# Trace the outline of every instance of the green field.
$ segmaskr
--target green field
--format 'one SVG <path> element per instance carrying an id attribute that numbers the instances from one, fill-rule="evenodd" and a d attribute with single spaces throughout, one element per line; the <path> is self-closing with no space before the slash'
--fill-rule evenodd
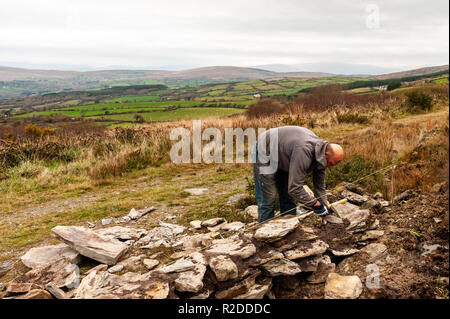
<path id="1" fill-rule="evenodd" d="M 223 116 L 244 112 L 248 106 L 259 101 L 253 97 L 257 93 L 264 97 L 269 97 L 277 95 L 288 95 L 295 94 L 304 89 L 311 88 L 330 83 L 351 83 L 355 78 L 324 77 L 326 78 L 284 78 L 238 82 L 178 87 L 170 86 L 166 89 L 157 90 L 140 95 L 125 95 L 109 99 L 108 98 L 96 101 L 89 99 L 73 99 L 62 100 L 52 104 L 44 103 L 26 109 L 27 113 L 19 114 L 18 110 L 11 115 L 15 117 L 26 117 L 42 115 L 64 115 L 74 117 L 86 117 L 101 121 L 110 120 L 113 124 L 136 123 L 136 113 L 143 117 L 145 121 L 152 122 Z"/>
<path id="2" fill-rule="evenodd" d="M 222 117 L 244 112 L 244 109 L 228 108 L 203 108 L 198 107 L 194 108 L 181 108 L 171 111 L 163 111 L 147 113 L 140 113 L 146 122 L 156 122 L 163 121 L 180 120 L 184 119 L 188 120 L 193 119 L 198 119 L 212 117 Z M 102 117 L 98 116 L 90 117 L 96 119 L 102 119 L 135 122 L 135 116 L 137 114 L 126 114 L 103 116 Z"/>

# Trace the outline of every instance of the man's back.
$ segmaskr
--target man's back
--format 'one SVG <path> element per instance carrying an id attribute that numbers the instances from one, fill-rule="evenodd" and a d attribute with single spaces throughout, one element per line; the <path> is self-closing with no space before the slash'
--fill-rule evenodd
<path id="1" fill-rule="evenodd" d="M 276 135 L 278 139 L 277 145 L 278 149 L 277 154 L 279 158 L 276 158 L 270 154 L 270 160 L 275 160 L 278 164 L 278 168 L 284 171 L 289 171 L 289 167 L 291 164 L 293 153 L 296 148 L 301 148 L 311 161 L 315 156 L 315 152 L 316 146 L 325 145 L 327 144 L 317 136 L 310 130 L 306 128 L 297 126 L 282 126 L 284 127 L 273 128 L 258 136 L 258 143 L 262 143 L 265 139 L 267 153 L 270 153 L 270 137 L 274 135 L 274 130 L 276 130 Z"/>

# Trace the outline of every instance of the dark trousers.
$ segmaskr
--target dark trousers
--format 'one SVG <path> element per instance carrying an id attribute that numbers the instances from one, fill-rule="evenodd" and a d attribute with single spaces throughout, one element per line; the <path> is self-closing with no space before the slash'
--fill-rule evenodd
<path id="1" fill-rule="evenodd" d="M 258 222 L 261 223 L 268 219 L 274 217 L 274 212 L 276 196 L 278 192 L 280 210 L 281 214 L 287 214 L 296 215 L 296 206 L 292 198 L 288 193 L 288 173 L 280 170 L 273 174 L 259 174 L 258 164 L 254 162 L 253 167 L 256 197 L 258 205 Z"/>

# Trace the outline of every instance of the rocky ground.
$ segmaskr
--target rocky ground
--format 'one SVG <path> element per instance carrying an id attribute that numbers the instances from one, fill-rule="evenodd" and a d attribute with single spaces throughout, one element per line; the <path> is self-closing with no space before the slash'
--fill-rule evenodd
<path id="1" fill-rule="evenodd" d="M 242 213 L 248 216 L 246 223 L 218 218 L 191 221 L 188 228 L 171 220 L 161 220 L 158 226 L 150 228 L 139 222 L 155 212 L 155 207 L 133 210 L 121 218 L 106 218 L 94 223 L 77 226 L 56 226 L 50 232 L 62 242 L 57 245 L 36 247 L 29 250 L 19 260 L 12 260 L 0 265 L 0 277 L 9 278 L 8 273 L 15 263 L 22 263 L 27 270 L 0 285 L 0 297 L 24 299 L 37 298 L 218 298 L 309 298 L 448 298 L 448 274 L 449 270 L 448 247 L 448 184 L 437 184 L 431 193 L 409 191 L 399 195 L 393 208 L 378 194 L 370 194 L 358 186 L 347 183 L 340 191 L 329 195 L 330 201 L 348 200 L 332 207 L 333 214 L 323 219 L 312 215 L 284 216 L 259 225 L 255 222 L 256 206 L 247 207 Z"/>

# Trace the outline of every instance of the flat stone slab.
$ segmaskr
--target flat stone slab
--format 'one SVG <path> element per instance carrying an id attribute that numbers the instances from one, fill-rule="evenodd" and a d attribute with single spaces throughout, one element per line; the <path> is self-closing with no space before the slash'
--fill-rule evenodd
<path id="1" fill-rule="evenodd" d="M 297 274 L 301 272 L 302 271 L 298 264 L 290 260 L 285 258 L 280 258 L 282 259 L 278 259 L 272 260 L 262 265 L 261 267 L 264 271 L 266 273 L 270 276 L 274 277 L 277 276 L 292 276 Z"/>
<path id="2" fill-rule="evenodd" d="M 308 242 L 307 246 L 295 248 L 295 249 L 285 251 L 284 253 L 285 257 L 291 260 L 308 257 L 311 256 L 319 255 L 323 254 L 328 248 L 330 246 L 323 241 L 321 240 L 317 240 L 313 242 Z"/>
<path id="3" fill-rule="evenodd" d="M 349 247 L 351 248 L 337 249 L 332 249 L 330 250 L 334 256 L 349 256 L 354 254 L 358 252 L 359 250 L 355 248 L 353 248 Z"/>
<path id="4" fill-rule="evenodd" d="M 254 286 L 250 287 L 248 291 L 245 293 L 237 296 L 232 299 L 263 299 L 264 296 L 270 291 L 271 285 L 271 284 L 264 285 L 256 284 Z"/>
<path id="5" fill-rule="evenodd" d="M 360 278 L 357 276 L 341 276 L 335 273 L 330 273 L 327 278 L 325 286 L 325 299 L 355 299 L 359 297 L 362 292 L 362 284 Z"/>
<path id="6" fill-rule="evenodd" d="M 267 254 L 261 257 L 254 257 L 251 261 L 250 265 L 255 267 L 263 264 L 268 262 L 272 260 L 284 258 L 284 254 L 276 250 L 271 250 L 267 252 Z"/>
<path id="7" fill-rule="evenodd" d="M 212 227 L 225 222 L 227 221 L 223 218 L 221 217 L 219 218 L 214 218 L 207 220 L 206 220 L 202 222 L 202 226 L 207 227 Z"/>
<path id="8" fill-rule="evenodd" d="M 144 259 L 143 262 L 144 266 L 149 270 L 151 270 L 157 266 L 160 262 L 156 259 Z"/>
<path id="9" fill-rule="evenodd" d="M 105 236 L 99 234 L 94 231 L 78 226 L 57 226 L 52 229 L 52 233 L 63 241 L 72 248 L 79 252 L 82 255 L 108 265 L 112 265 L 116 264 L 118 260 L 127 250 L 128 246 L 118 240 Z"/>
<path id="10" fill-rule="evenodd" d="M 12 268 L 14 264 L 14 262 L 12 261 L 8 261 L 0 265 L 0 278 L 8 273 Z"/>
<path id="11" fill-rule="evenodd" d="M 161 272 L 167 273 L 182 272 L 194 269 L 195 264 L 190 260 L 185 258 L 176 261 L 172 264 L 165 266 L 160 269 Z"/>
<path id="12" fill-rule="evenodd" d="M 222 290 L 219 291 L 215 293 L 215 298 L 218 299 L 229 299 L 247 293 L 251 287 L 253 287 L 256 283 L 256 277 L 258 277 L 261 273 L 262 272 L 258 270 L 253 273 L 240 282 L 233 286 L 229 288 Z"/>
<path id="13" fill-rule="evenodd" d="M 244 241 L 233 236 L 233 237 L 222 239 L 213 240 L 212 245 L 208 250 L 206 250 L 207 253 L 220 254 L 241 257 L 239 258 L 245 259 L 250 257 L 256 253 L 256 247 L 251 243 L 245 243 Z"/>
<path id="14" fill-rule="evenodd" d="M 320 263 L 330 264 L 332 262 L 331 261 L 330 257 L 326 255 L 321 255 L 323 256 L 314 256 L 301 259 L 296 262 L 299 266 L 302 272 L 314 272 L 316 271 L 319 264 Z"/>
<path id="15" fill-rule="evenodd" d="M 230 222 L 232 223 L 228 223 L 222 227 L 221 226 L 221 230 L 227 231 L 234 232 L 238 231 L 244 228 L 245 226 L 245 224 L 241 222 Z"/>
<path id="16" fill-rule="evenodd" d="M 147 232 L 147 235 L 143 237 L 138 240 L 138 244 L 143 245 L 147 245 L 146 249 L 147 248 L 151 248 L 158 247 L 162 245 L 166 247 L 170 247 L 177 239 L 177 235 L 183 233 L 186 229 L 185 227 L 178 225 L 167 223 L 159 222 L 160 226 L 153 228 Z"/>
<path id="17" fill-rule="evenodd" d="M 368 230 L 370 231 L 366 231 L 360 238 L 359 241 L 363 241 L 367 240 L 376 239 L 384 235 L 384 231 L 380 230 Z"/>
<path id="18" fill-rule="evenodd" d="M 338 214 L 340 218 L 348 220 L 351 224 L 346 228 L 349 230 L 359 228 L 365 226 L 365 221 L 369 218 L 370 214 L 370 210 L 366 209 L 361 209 L 357 206 L 347 202 L 347 203 L 332 206 L 332 209 Z"/>
<path id="19" fill-rule="evenodd" d="M 43 288 L 48 284 L 52 284 L 59 288 L 65 287 L 74 289 L 79 279 L 77 272 L 77 266 L 71 263 L 69 259 L 65 258 L 62 258 L 54 262 L 44 265 L 36 267 L 24 274 L 16 278 L 8 284 L 33 284 L 38 285 Z"/>
<path id="20" fill-rule="evenodd" d="M 164 299 L 168 297 L 169 293 L 169 284 L 166 282 L 161 280 L 149 278 L 148 274 L 141 275 L 133 273 L 127 273 L 121 276 L 116 275 L 108 272 L 99 272 L 95 271 L 84 277 L 79 286 L 75 291 L 74 296 L 75 299 L 157 299 Z"/>
<path id="21" fill-rule="evenodd" d="M 293 216 L 287 216 L 285 217 L 281 217 L 267 222 L 261 225 L 256 231 L 254 237 L 255 239 L 267 242 L 273 242 L 279 240 L 296 229 L 300 223 L 297 217 Z"/>
<path id="22" fill-rule="evenodd" d="M 348 190 L 344 190 L 341 194 L 343 196 L 349 201 L 358 205 L 361 205 L 368 201 L 368 198 L 365 196 L 360 195 L 356 193 L 352 192 Z"/>
<path id="23" fill-rule="evenodd" d="M 117 239 L 126 241 L 127 240 L 136 240 L 140 238 L 146 234 L 148 232 L 144 229 L 133 228 L 131 227 L 115 226 L 111 227 L 95 230 L 95 232 L 101 235 L 111 237 Z"/>
<path id="24" fill-rule="evenodd" d="M 372 243 L 362 248 L 360 251 L 363 252 L 367 253 L 370 257 L 370 260 L 373 261 L 384 256 L 387 252 L 387 248 L 384 244 L 378 243 Z"/>
<path id="25" fill-rule="evenodd" d="M 64 257 L 68 258 L 72 264 L 78 264 L 81 260 L 81 255 L 75 250 L 65 244 L 60 244 L 58 245 L 44 246 L 32 248 L 25 253 L 21 258 L 22 263 L 27 267 L 32 268 L 54 262 Z"/>

